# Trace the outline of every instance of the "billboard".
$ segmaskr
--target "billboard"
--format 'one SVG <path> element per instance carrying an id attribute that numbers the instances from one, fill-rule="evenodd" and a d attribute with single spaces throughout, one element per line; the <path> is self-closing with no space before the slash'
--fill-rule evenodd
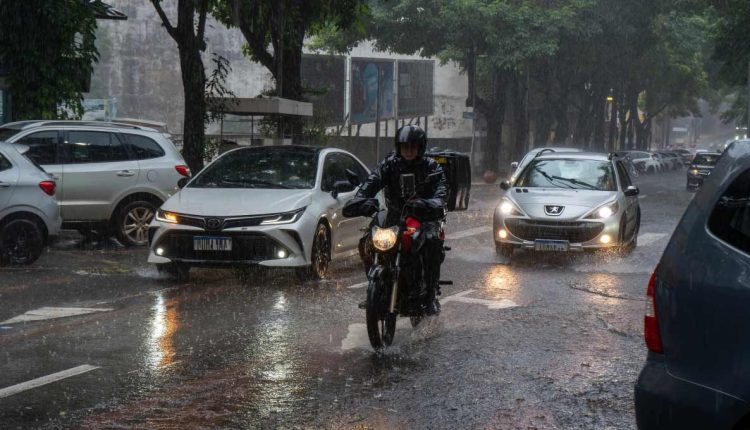
<path id="1" fill-rule="evenodd" d="M 434 77 L 434 61 L 428 60 L 398 60 L 398 117 L 402 118 L 407 117 L 414 117 L 432 115 L 434 111 L 433 95 Z"/>
<path id="2" fill-rule="evenodd" d="M 346 73 L 346 59 L 342 56 L 320 55 L 303 55 L 301 66 L 301 76 L 302 84 L 306 91 L 306 99 L 314 104 L 313 113 L 314 117 L 329 125 L 338 125 L 344 123 L 344 117 Z"/>
<path id="3" fill-rule="evenodd" d="M 352 123 L 371 123 L 377 120 L 377 109 L 379 105 L 380 120 L 395 118 L 394 81 L 394 61 L 383 59 L 351 58 L 350 110 Z"/>

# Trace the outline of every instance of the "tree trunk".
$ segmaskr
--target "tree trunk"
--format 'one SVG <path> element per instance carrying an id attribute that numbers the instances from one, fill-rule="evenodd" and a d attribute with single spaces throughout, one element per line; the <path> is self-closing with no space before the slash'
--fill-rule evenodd
<path id="1" fill-rule="evenodd" d="M 484 146 L 483 169 L 498 172 L 499 168 L 499 163 L 502 146 L 502 135 L 506 104 L 505 91 L 505 78 L 499 70 L 493 70 L 492 75 L 492 99 L 487 101 L 477 97 L 477 104 L 476 109 L 478 109 L 487 122 L 487 136 Z"/>
<path id="2" fill-rule="evenodd" d="M 199 50 L 189 46 L 180 49 L 180 60 L 185 102 L 184 103 L 183 146 L 182 153 L 192 172 L 196 173 L 202 169 L 204 164 L 204 146 L 205 134 L 204 123 L 206 111 L 206 104 L 204 96 L 205 82 L 205 72 Z"/>
<path id="3" fill-rule="evenodd" d="M 519 160 L 527 151 L 527 140 L 529 129 L 527 114 L 527 100 L 526 98 L 528 89 L 526 85 L 526 75 L 515 73 L 512 80 L 512 100 L 514 124 L 513 134 L 514 138 L 510 153 L 511 160 Z"/>

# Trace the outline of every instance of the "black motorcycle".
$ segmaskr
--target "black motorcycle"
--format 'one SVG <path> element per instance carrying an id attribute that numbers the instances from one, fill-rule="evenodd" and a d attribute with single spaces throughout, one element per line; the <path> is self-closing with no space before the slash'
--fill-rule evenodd
<path id="1" fill-rule="evenodd" d="M 420 199 L 410 199 L 405 206 L 397 224 L 388 227 L 387 222 L 386 210 L 379 208 L 378 199 L 354 199 L 346 204 L 343 213 L 346 217 L 363 216 L 372 216 L 372 221 L 360 244 L 360 250 L 367 269 L 368 283 L 366 301 L 359 306 L 365 308 L 368 337 L 373 348 L 377 350 L 392 344 L 398 316 L 409 317 L 412 327 L 416 327 L 425 316 L 425 305 L 426 287 L 423 277 L 422 260 L 419 252 L 425 242 L 428 228 L 434 229 L 439 224 L 438 231 L 430 231 L 431 234 L 438 234 L 440 239 L 444 241 L 444 211 L 439 222 L 424 223 L 419 219 L 434 219 L 435 212 L 443 211 L 442 207 L 430 207 L 430 203 Z M 450 284 L 450 281 L 439 281 L 443 285 Z M 451 248 L 443 247 L 445 251 Z"/>

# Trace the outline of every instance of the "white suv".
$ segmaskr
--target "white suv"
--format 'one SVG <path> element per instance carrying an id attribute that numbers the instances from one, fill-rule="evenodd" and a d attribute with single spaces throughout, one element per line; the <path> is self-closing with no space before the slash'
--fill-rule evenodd
<path id="1" fill-rule="evenodd" d="M 177 188 L 177 183 L 181 178 L 190 176 L 190 172 L 183 158 L 166 135 L 150 128 L 125 124 L 106 122 L 61 121 L 22 121 L 3 125 L 0 129 L 0 139 L 30 147 L 25 155 L 44 168 L 56 181 L 64 228 L 73 228 L 85 235 L 108 236 L 113 233 L 124 246 L 146 245 L 148 241 L 148 227 L 157 209 Z"/>

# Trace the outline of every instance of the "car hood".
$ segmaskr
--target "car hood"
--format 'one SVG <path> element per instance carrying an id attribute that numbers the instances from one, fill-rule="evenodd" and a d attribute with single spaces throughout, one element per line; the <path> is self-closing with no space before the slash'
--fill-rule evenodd
<path id="1" fill-rule="evenodd" d="M 181 190 L 169 199 L 162 205 L 162 209 L 183 214 L 224 217 L 269 214 L 290 211 L 307 206 L 311 203 L 313 190 L 307 189 L 302 190 L 296 189 L 291 190 L 283 189 L 227 189 L 205 188 L 192 188 L 188 187 Z"/>
<path id="2" fill-rule="evenodd" d="M 617 191 L 601 191 L 548 188 L 523 188 L 526 192 L 521 192 L 519 188 L 514 188 L 508 195 L 527 215 L 533 218 L 540 218 L 554 220 L 566 220 L 577 219 L 604 204 L 615 200 L 617 196 Z M 545 206 L 563 206 L 560 215 L 548 215 L 545 211 Z"/>

